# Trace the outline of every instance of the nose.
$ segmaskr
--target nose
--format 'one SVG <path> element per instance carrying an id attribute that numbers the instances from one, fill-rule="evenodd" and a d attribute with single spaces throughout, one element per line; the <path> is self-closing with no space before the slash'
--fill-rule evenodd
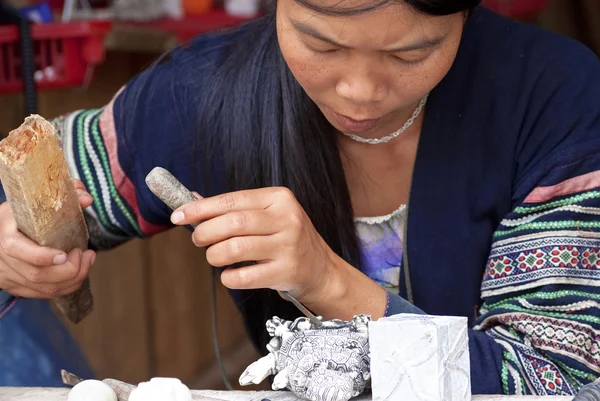
<path id="1" fill-rule="evenodd" d="M 336 85 L 336 91 L 339 96 L 353 103 L 361 105 L 375 103 L 384 99 L 388 93 L 388 88 L 381 80 L 377 79 L 376 75 L 367 69 L 363 71 L 349 71 Z"/>

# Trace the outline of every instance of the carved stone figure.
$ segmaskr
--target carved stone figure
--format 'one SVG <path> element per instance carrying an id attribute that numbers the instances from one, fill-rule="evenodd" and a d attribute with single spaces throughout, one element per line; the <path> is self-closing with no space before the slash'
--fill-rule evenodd
<path id="1" fill-rule="evenodd" d="M 286 388 L 302 398 L 313 401 L 346 401 L 362 393 L 370 381 L 370 367 L 368 333 L 368 324 L 371 319 L 369 315 L 357 315 L 350 321 L 337 320 L 325 321 L 319 326 L 314 325 L 308 318 L 302 317 L 289 321 L 275 317 L 266 322 L 267 332 L 273 337 L 267 346 L 269 354 L 250 365 L 239 378 L 240 385 L 258 384 L 271 375 L 275 375 L 272 386 L 275 391 Z"/>
<path id="2" fill-rule="evenodd" d="M 600 378 L 598 380 L 583 387 L 575 397 L 572 401 L 600 401 Z"/>

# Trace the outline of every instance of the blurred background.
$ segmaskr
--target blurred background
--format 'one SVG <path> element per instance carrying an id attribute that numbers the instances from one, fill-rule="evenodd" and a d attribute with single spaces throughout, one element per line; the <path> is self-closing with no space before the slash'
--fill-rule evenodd
<path id="1" fill-rule="evenodd" d="M 36 112 L 49 119 L 78 109 L 101 107 L 132 77 L 163 52 L 175 45 L 205 32 L 239 24 L 258 16 L 270 5 L 267 0 L 50 0 L 43 2 L 31 0 L 0 0 L 0 138 L 20 125 L 26 115 Z M 177 229 L 145 241 L 134 241 L 108 253 L 100 254 L 91 275 L 96 304 L 93 314 L 77 326 L 69 325 L 99 377 L 109 377 L 135 383 L 157 376 L 177 377 L 193 388 L 223 388 L 212 345 L 210 313 L 210 272 L 203 253 L 192 245 L 188 231 Z M 600 54 L 600 0 L 484 0 L 484 4 L 507 16 L 573 37 Z M 224 363 L 233 384 L 246 366 L 258 356 L 247 340 L 239 315 L 222 285 L 218 294 L 218 329 Z"/>

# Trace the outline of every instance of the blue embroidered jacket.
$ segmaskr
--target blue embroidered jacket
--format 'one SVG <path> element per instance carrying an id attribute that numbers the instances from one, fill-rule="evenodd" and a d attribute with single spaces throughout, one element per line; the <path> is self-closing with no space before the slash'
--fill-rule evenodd
<path id="1" fill-rule="evenodd" d="M 408 213 L 408 225 L 405 243 L 415 306 L 428 314 L 468 316 L 473 393 L 571 394 L 600 376 L 600 198 L 600 64 L 596 56 L 575 41 L 502 18 L 480 7 L 467 23 L 457 59 L 447 76 L 430 94 L 416 160 Z M 57 121 L 73 175 L 83 181 L 96 201 L 87 213 L 93 247 L 109 248 L 130 238 L 148 236 L 170 227 L 169 212 L 144 185 L 144 177 L 156 164 L 168 168 L 187 185 L 202 191 L 189 168 L 193 163 L 190 149 L 198 111 L 192 108 L 194 98 L 203 95 L 203 85 L 215 72 L 223 44 L 241 34 L 274 35 L 274 31 L 257 32 L 257 21 L 233 32 L 206 36 L 173 51 L 169 58 L 131 80 L 109 105 L 100 109 L 75 112 Z M 0 291 L 0 385 L 57 385 L 59 368 L 66 367 L 83 376 L 91 375 L 68 335 L 43 301 L 16 299 Z M 401 272 L 400 295 L 389 294 L 388 315 L 407 311 L 404 276 Z M 247 322 L 252 322 L 257 307 L 240 302 L 244 294 L 234 293 Z M 260 345 L 263 322 L 247 327 L 253 339 Z"/>

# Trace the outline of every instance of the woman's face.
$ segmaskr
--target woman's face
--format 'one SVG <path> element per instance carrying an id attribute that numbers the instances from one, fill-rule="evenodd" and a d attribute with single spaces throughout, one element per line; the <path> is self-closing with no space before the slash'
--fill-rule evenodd
<path id="1" fill-rule="evenodd" d="M 423 15 L 401 2 L 396 1 L 369 12 L 354 16 L 327 16 L 311 10 L 292 0 L 277 0 L 277 25 L 278 39 L 283 56 L 296 79 L 334 127 L 343 132 L 352 132 L 365 137 L 380 137 L 390 134 L 402 126 L 414 110 L 420 99 L 437 85 L 449 70 L 456 56 L 463 28 L 464 13 L 440 17 Z M 341 7 L 355 7 L 365 0 L 317 0 L 319 5 Z"/>

